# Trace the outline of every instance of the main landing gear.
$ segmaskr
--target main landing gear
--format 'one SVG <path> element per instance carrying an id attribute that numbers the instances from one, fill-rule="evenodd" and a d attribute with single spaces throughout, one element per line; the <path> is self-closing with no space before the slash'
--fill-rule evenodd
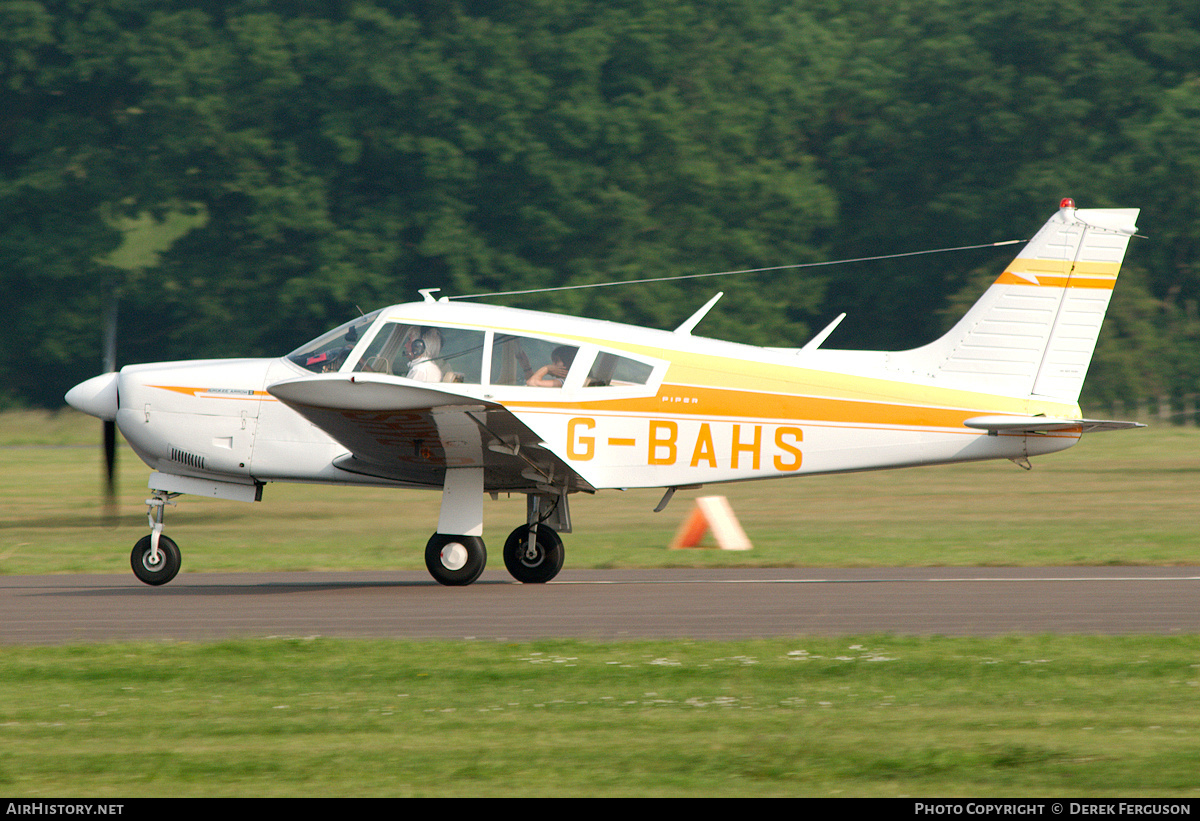
<path id="1" fill-rule="evenodd" d="M 435 533 L 426 544 L 425 559 L 427 568 L 436 581 L 447 586 L 462 586 L 471 584 L 481 575 L 485 567 L 487 558 L 485 544 L 480 536 L 464 536 Z"/>
<path id="2" fill-rule="evenodd" d="M 504 544 L 503 555 L 505 566 L 514 579 L 523 583 L 545 583 L 554 578 L 562 568 L 565 556 L 563 543 L 556 531 L 544 524 L 521 525 L 511 533 Z M 465 586 L 477 580 L 486 566 L 487 556 L 485 544 L 481 537 L 435 533 L 427 543 L 425 553 L 426 567 L 435 580 L 446 586 Z"/>
<path id="3" fill-rule="evenodd" d="M 487 560 L 486 548 L 480 535 L 482 531 L 482 470 L 459 469 L 447 472 L 438 531 L 428 541 L 425 553 L 426 566 L 433 578 L 441 584 L 449 586 L 467 585 L 477 580 L 483 571 Z M 503 555 L 505 566 L 515 580 L 528 584 L 544 583 L 553 579 L 562 568 L 565 556 L 563 542 L 555 529 L 570 533 L 571 526 L 566 493 L 555 495 L 527 494 L 527 523 L 514 529 L 505 541 Z"/>
<path id="4" fill-rule="evenodd" d="M 525 583 L 545 583 L 554 578 L 563 566 L 565 554 L 562 540 L 554 530 L 543 524 L 521 525 L 513 531 L 506 540 L 503 551 L 504 565 L 515 580 Z"/>
<path id="5" fill-rule="evenodd" d="M 564 558 L 563 541 L 553 529 L 544 525 L 523 525 L 514 530 L 504 542 L 504 566 L 515 579 L 528 585 L 540 585 L 553 579 L 563 567 Z M 461 587 L 479 579 L 487 564 L 487 551 L 482 538 L 434 533 L 425 546 L 425 566 L 438 583 L 451 587 Z"/>

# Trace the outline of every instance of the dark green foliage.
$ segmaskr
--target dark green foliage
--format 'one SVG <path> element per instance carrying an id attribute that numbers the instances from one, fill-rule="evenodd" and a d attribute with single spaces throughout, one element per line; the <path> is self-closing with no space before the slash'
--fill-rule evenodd
<path id="1" fill-rule="evenodd" d="M 1084 206 L 1140 206 L 1150 242 L 1135 242 L 1129 259 L 1144 272 L 1116 330 L 1105 330 L 1111 366 L 1098 367 L 1087 389 L 1095 399 L 1192 390 L 1200 370 L 1193 305 L 1200 295 L 1195 239 L 1200 228 L 1200 83 L 1193 60 L 1200 42 L 1200 11 L 1172 0 L 1026 4 L 913 0 L 879 9 L 844 0 L 707 2 L 341 2 L 114 0 L 95 2 L 7 2 L 0 10 L 0 278 L 10 296 L 0 307 L 10 354 L 0 365 L 0 401 L 56 405 L 67 386 L 99 369 L 101 307 L 113 287 L 121 292 L 121 361 L 282 353 L 357 311 L 414 298 L 422 286 L 463 294 L 752 268 L 1009 239 L 1028 235 L 1067 194 Z M 975 254 L 510 298 L 505 303 L 671 328 L 718 289 L 728 294 L 698 332 L 755 343 L 798 346 L 841 310 L 851 314 L 830 345 L 899 348 L 924 343 L 940 330 L 941 310 L 991 258 Z M 205 217 L 148 262 L 114 264 L 129 218 L 152 216 L 166 226 L 191 213 Z"/>

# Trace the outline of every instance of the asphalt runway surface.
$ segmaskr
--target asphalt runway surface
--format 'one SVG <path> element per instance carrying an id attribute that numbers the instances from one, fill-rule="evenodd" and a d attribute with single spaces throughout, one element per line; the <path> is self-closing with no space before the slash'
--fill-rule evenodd
<path id="1" fill-rule="evenodd" d="M 551 637 L 615 640 L 647 638 L 738 639 L 809 635 L 899 634 L 969 636 L 1040 633 L 1085 634 L 1184 634 L 1200 632 L 1200 567 L 966 568 L 567 570 L 547 585 L 519 585 L 501 570 L 489 569 L 474 586 L 443 588 L 422 572 L 182 574 L 167 586 L 152 589 L 130 575 L 0 576 L 0 644 L 55 644 L 134 640 L 208 640 L 267 636 L 384 637 L 414 639 L 528 640 Z"/>

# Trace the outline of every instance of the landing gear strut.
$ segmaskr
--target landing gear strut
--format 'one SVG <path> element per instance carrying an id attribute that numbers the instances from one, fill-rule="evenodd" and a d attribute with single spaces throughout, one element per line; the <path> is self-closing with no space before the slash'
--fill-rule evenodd
<path id="1" fill-rule="evenodd" d="M 526 517 L 528 522 L 512 531 L 505 543 L 503 554 L 506 567 L 513 578 L 522 583 L 546 583 L 553 579 L 563 567 L 565 554 L 562 540 L 557 531 L 572 532 L 566 492 L 557 495 L 527 494 Z"/>
<path id="2" fill-rule="evenodd" d="M 486 566 L 487 554 L 481 535 L 483 528 L 482 498 L 484 487 L 483 468 L 453 468 L 446 470 L 438 528 L 426 545 L 425 557 L 427 569 L 438 583 L 449 586 L 469 585 L 478 579 Z M 563 543 L 556 530 L 569 533 L 571 528 L 566 491 L 548 487 L 542 492 L 526 494 L 526 523 L 513 531 L 505 542 L 503 556 L 506 568 L 517 581 L 524 583 L 545 583 L 554 578 L 562 568 L 564 559 Z"/>

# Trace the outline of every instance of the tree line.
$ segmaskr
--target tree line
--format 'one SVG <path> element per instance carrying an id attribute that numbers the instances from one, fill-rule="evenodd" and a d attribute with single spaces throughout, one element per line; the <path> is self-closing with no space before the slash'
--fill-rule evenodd
<path id="1" fill-rule="evenodd" d="M 8 296 L 0 305 L 9 354 L 0 364 L 0 405 L 59 406 L 64 389 L 101 368 L 102 319 L 108 299 L 120 299 L 119 361 L 282 354 L 359 311 L 412 299 L 427 286 L 455 295 L 813 263 L 1028 237 L 1068 195 L 1082 207 L 1141 207 L 1143 234 L 1131 247 L 1085 391 L 1084 404 L 1195 391 L 1200 374 L 1197 247 L 1200 223 L 1200 6 L 1179 0 L 1049 0 L 1036 4 L 982 0 L 908 0 L 876 6 L 843 0 L 623 0 L 357 1 L 10 0 L 0 6 L 0 279 Z M 850 314 L 827 346 L 901 349 L 925 343 L 946 327 L 1008 260 L 1012 248 L 498 299 L 507 304 L 673 328 L 719 288 L 727 295 L 697 332 L 757 344 L 799 346 L 842 310 Z"/>

